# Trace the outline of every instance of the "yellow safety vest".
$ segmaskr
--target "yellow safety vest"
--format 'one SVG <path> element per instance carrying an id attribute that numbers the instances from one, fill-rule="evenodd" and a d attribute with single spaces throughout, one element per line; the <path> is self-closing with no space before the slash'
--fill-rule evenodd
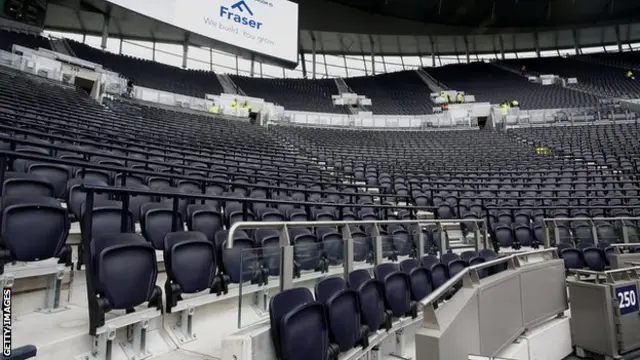
<path id="1" fill-rule="evenodd" d="M 457 97 L 457 102 L 460 103 L 463 101 L 463 96 L 462 94 L 458 94 Z"/>
<path id="2" fill-rule="evenodd" d="M 232 102 L 231 107 L 235 109 L 236 108 L 238 107 L 238 103 L 239 102 L 236 101 Z"/>
<path id="3" fill-rule="evenodd" d="M 251 106 L 249 104 L 245 104 L 244 107 L 245 109 L 250 110 L 251 110 Z"/>
<path id="4" fill-rule="evenodd" d="M 209 107 L 208 111 L 211 113 L 217 114 L 218 112 L 218 107 L 214 105 L 214 106 Z"/>
<path id="5" fill-rule="evenodd" d="M 513 107 L 519 107 L 519 102 L 517 100 L 513 100 L 511 104 Z"/>

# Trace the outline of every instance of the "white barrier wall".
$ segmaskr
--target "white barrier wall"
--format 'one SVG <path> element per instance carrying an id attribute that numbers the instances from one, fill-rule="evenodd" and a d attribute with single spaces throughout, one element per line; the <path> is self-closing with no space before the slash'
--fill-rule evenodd
<path id="1" fill-rule="evenodd" d="M 436 114 L 412 116 L 374 115 L 370 116 L 324 113 L 293 111 L 285 111 L 284 116 L 287 123 L 312 126 L 358 127 L 371 128 L 410 128 L 433 127 L 451 127 L 455 125 L 451 118 L 448 114 Z"/>

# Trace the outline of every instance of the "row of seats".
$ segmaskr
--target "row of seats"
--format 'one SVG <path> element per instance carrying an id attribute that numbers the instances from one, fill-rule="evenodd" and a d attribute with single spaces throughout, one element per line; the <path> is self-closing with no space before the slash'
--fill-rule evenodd
<path id="1" fill-rule="evenodd" d="M 462 257 L 452 253 L 443 254 L 441 259 L 431 255 L 425 257 L 420 261 L 416 259 L 407 259 L 399 264 L 389 263 L 377 265 L 373 271 L 374 277 L 366 270 L 356 270 L 350 273 L 347 280 L 337 277 L 324 279 L 315 286 L 315 297 L 308 288 L 295 288 L 283 291 L 272 297 L 270 301 L 270 331 L 277 358 L 282 359 L 300 359 L 310 357 L 320 359 L 337 359 L 339 354 L 359 346 L 368 347 L 368 336 L 380 330 L 391 329 L 393 320 L 408 316 L 416 317 L 418 312 L 417 303 L 458 273 L 468 266 L 479 264 L 496 258 L 496 254 L 489 250 L 484 250 L 479 253 L 472 251 L 463 253 Z M 478 271 L 481 278 L 503 270 L 505 266 L 500 265 Z"/>

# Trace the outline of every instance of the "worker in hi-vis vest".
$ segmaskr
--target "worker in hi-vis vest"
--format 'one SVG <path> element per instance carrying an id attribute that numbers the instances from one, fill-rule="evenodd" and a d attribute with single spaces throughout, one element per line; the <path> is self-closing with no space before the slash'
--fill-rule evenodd
<path id="1" fill-rule="evenodd" d="M 231 108 L 235 110 L 237 110 L 238 106 L 238 100 L 236 99 L 235 98 L 231 104 Z"/>
<path id="2" fill-rule="evenodd" d="M 458 103 L 462 103 L 464 101 L 464 97 L 462 93 L 457 93 L 456 98 L 456 102 Z"/>
<path id="3" fill-rule="evenodd" d="M 249 112 L 251 111 L 251 107 L 249 103 L 245 101 L 244 106 L 243 104 L 243 108 L 248 110 Z"/>
<path id="4" fill-rule="evenodd" d="M 214 102 L 211 107 L 210 105 L 209 109 L 208 107 L 208 112 L 213 114 L 217 114 L 219 110 L 217 105 Z"/>

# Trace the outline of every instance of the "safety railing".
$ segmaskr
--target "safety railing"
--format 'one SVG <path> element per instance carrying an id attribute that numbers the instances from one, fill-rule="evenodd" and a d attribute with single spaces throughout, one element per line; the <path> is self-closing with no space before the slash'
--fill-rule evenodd
<path id="1" fill-rule="evenodd" d="M 416 353 L 418 359 L 432 359 L 443 360 L 463 358 L 470 354 L 481 354 L 487 356 L 494 356 L 522 333 L 559 314 L 568 309 L 568 305 L 565 287 L 565 274 L 563 261 L 557 257 L 556 248 L 548 248 L 509 255 L 466 268 L 455 275 L 420 301 L 423 319 L 422 330 L 418 331 L 416 338 Z M 496 267 L 502 267 L 501 272 L 494 272 L 491 276 L 483 277 L 480 273 Z M 425 345 L 438 341 L 437 351 Z M 454 296 L 458 299 L 443 303 L 440 300 Z M 465 337 L 465 344 L 460 344 L 459 339 L 463 332 Z M 491 316 L 500 312 L 500 317 Z"/>
<path id="2" fill-rule="evenodd" d="M 595 244 L 599 242 L 605 242 L 615 247 L 628 246 L 631 244 L 640 242 L 639 234 L 632 232 L 640 222 L 640 217 L 618 216 L 620 217 L 566 217 L 544 218 L 542 222 L 544 233 L 544 247 L 554 246 L 561 243 L 567 243 L 572 244 L 575 240 L 578 242 L 591 242 Z M 572 228 L 571 224 L 582 225 L 588 225 L 591 232 L 576 234 L 567 232 Z M 611 226 L 613 233 L 609 230 L 606 239 L 600 232 L 597 226 Z"/>
<path id="3" fill-rule="evenodd" d="M 366 129 L 409 129 L 420 130 L 427 123 L 436 128 L 451 128 L 457 125 L 450 117 L 442 114 L 438 115 L 434 114 L 417 116 L 398 116 L 376 115 L 370 116 L 346 115 L 327 113 L 304 112 L 294 111 L 285 111 L 285 121 L 280 122 L 286 124 L 310 126 L 335 127 L 346 127 Z M 468 124 L 463 128 L 469 128 Z"/>
<path id="4" fill-rule="evenodd" d="M 343 221 L 298 221 L 264 222 L 251 221 L 234 223 L 230 228 L 227 237 L 227 248 L 233 248 L 235 231 L 246 229 L 274 229 L 279 231 L 281 252 L 280 259 L 280 291 L 293 287 L 294 271 L 294 247 L 289 236 L 288 229 L 316 227 L 335 227 L 340 229 L 344 242 L 344 274 L 347 279 L 348 274 L 354 270 L 354 247 L 350 226 L 355 225 L 371 226 L 371 237 L 374 241 L 373 261 L 374 265 L 383 263 L 383 241 L 379 226 L 384 225 L 397 224 L 412 227 L 416 236 L 417 255 L 419 259 L 424 255 L 425 241 L 422 227 L 430 225 L 442 228 L 442 224 L 456 222 L 465 223 L 476 223 L 475 248 L 479 250 L 487 248 L 489 239 L 484 220 L 472 219 L 467 220 L 463 219 L 448 220 L 427 219 L 423 220 L 365 220 Z M 449 248 L 446 236 L 440 236 L 439 249 L 445 249 Z"/>

